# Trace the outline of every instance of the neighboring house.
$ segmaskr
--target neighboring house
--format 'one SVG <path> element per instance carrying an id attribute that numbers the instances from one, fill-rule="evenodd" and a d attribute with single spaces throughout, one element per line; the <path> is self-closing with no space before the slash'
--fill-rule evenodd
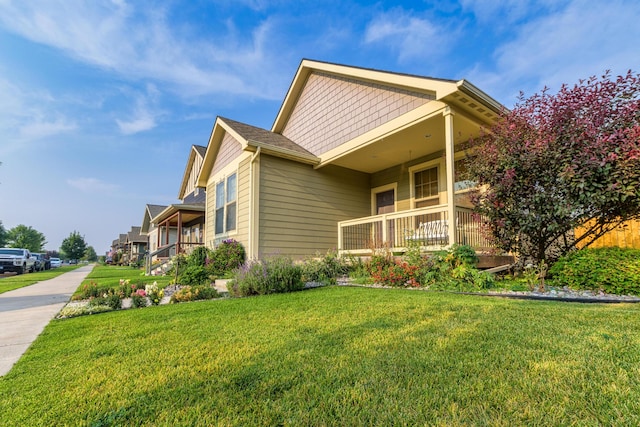
<path id="1" fill-rule="evenodd" d="M 194 247 L 204 245 L 204 227 L 206 192 L 204 188 L 197 187 L 196 182 L 202 166 L 206 148 L 198 145 L 192 145 L 178 195 L 180 202 L 166 206 L 147 204 L 140 232 L 148 238 L 148 269 L 152 262 L 158 259 L 163 260 L 171 257 L 178 253 L 190 253 Z"/>
<path id="2" fill-rule="evenodd" d="M 489 247 L 465 199 L 467 183 L 455 180 L 456 161 L 464 157 L 461 145 L 491 125 L 504 107 L 469 82 L 428 78 L 307 60 L 302 60 L 271 129 L 266 130 L 221 117 L 216 118 L 196 186 L 206 187 L 206 243 L 212 247 L 230 237 L 245 245 L 249 259 L 279 254 L 300 258 L 333 249 L 356 254 L 366 254 L 383 245 L 394 251 L 404 251 L 411 241 L 419 242 L 426 251 L 455 243 L 467 243 L 480 250 Z"/>
<path id="3" fill-rule="evenodd" d="M 119 238 L 114 240 L 111 247 L 111 251 L 113 254 L 117 254 L 116 258 L 117 258 L 116 262 L 119 264 L 124 264 L 128 263 L 128 259 L 126 257 L 126 244 L 127 234 L 119 234 Z"/>
<path id="4" fill-rule="evenodd" d="M 141 227 L 136 226 L 132 226 L 130 231 L 128 232 L 125 244 L 125 248 L 126 256 L 128 263 L 136 263 L 142 260 L 146 252 L 148 243 L 146 236 L 141 235 Z"/>
<path id="5" fill-rule="evenodd" d="M 159 228 L 152 222 L 152 219 L 161 213 L 168 206 L 164 205 L 147 204 L 145 207 L 145 211 L 141 227 L 141 235 L 146 236 L 147 240 L 147 247 L 149 252 L 153 253 L 158 250 L 160 241 L 165 241 L 164 236 L 161 236 Z M 175 243 L 175 233 L 173 240 Z"/>

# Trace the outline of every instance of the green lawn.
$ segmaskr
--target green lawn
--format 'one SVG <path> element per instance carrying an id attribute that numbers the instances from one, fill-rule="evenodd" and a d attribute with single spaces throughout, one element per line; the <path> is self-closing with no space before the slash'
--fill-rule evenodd
<path id="1" fill-rule="evenodd" d="M 167 305 L 52 321 L 10 373 L 0 380 L 0 425 L 239 425 L 381 425 L 493 425 L 640 425 L 640 304 L 584 304 L 514 300 L 407 290 L 330 287 L 288 294 Z"/>
<path id="2" fill-rule="evenodd" d="M 67 272 L 74 270 L 80 266 L 76 265 L 71 265 L 69 266 L 64 266 L 40 272 L 29 273 L 20 275 L 11 275 L 7 274 L 3 276 L 0 274 L 0 294 L 9 291 L 31 285 L 41 281 L 47 280 L 55 277 Z"/>

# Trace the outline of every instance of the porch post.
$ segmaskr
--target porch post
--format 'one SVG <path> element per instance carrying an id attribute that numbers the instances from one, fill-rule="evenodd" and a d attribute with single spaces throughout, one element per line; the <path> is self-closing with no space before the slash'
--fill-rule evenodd
<path id="1" fill-rule="evenodd" d="M 181 245 L 182 241 L 181 236 L 182 238 L 182 211 L 178 211 L 177 216 L 177 239 L 176 244 L 177 242 L 176 249 L 176 254 L 180 253 L 181 249 Z"/>
<path id="2" fill-rule="evenodd" d="M 454 114 L 448 106 L 443 113 L 445 122 L 445 141 L 446 149 L 445 154 L 446 156 L 445 160 L 446 180 L 447 202 L 448 232 L 448 237 L 449 245 L 456 244 L 456 213 L 454 191 L 455 176 L 454 165 L 454 133 L 453 118 Z"/>

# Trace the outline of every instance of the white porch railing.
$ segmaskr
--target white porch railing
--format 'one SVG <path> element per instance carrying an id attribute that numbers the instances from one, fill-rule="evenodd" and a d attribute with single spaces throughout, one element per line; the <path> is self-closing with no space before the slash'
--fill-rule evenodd
<path id="1" fill-rule="evenodd" d="M 338 223 L 339 243 L 339 250 L 344 253 L 370 253 L 373 249 L 385 246 L 395 252 L 404 252 L 411 241 L 418 242 L 423 250 L 428 251 L 438 250 L 449 245 L 448 230 L 449 222 L 446 204 L 430 207 L 422 208 L 343 221 Z M 469 245 L 480 251 L 489 249 L 492 244 L 483 236 L 481 221 L 467 208 L 457 207 L 455 224 L 456 228 L 456 243 Z"/>

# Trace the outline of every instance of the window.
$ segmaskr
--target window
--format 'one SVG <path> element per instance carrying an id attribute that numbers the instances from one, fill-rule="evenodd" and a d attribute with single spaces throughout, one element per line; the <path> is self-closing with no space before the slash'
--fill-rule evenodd
<path id="1" fill-rule="evenodd" d="M 237 178 L 236 173 L 234 173 L 226 178 L 226 180 L 220 181 L 216 186 L 215 213 L 215 233 L 220 234 L 231 231 L 236 229 L 236 220 Z"/>
<path id="2" fill-rule="evenodd" d="M 460 159 L 455 161 L 455 167 L 454 165 L 455 173 L 455 180 L 454 189 L 456 192 L 470 189 L 476 186 L 475 182 L 464 178 L 468 177 L 468 159 Z"/>
<path id="3" fill-rule="evenodd" d="M 439 203 L 438 168 L 437 166 L 415 172 L 413 176 L 414 182 L 415 207 L 417 208 L 436 205 Z"/>

